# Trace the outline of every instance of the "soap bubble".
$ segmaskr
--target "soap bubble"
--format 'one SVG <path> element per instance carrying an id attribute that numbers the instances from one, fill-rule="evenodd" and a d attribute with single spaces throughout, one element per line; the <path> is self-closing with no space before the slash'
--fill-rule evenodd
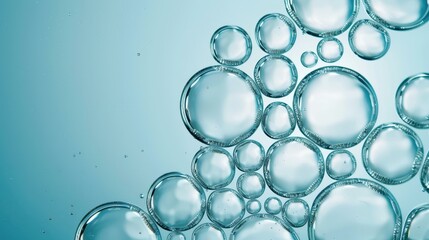
<path id="1" fill-rule="evenodd" d="M 328 37 L 330 38 L 325 38 L 320 41 L 317 46 L 317 52 L 321 60 L 328 63 L 332 63 L 337 61 L 342 57 L 344 49 L 342 44 L 338 39 L 333 37 Z"/>
<path id="2" fill-rule="evenodd" d="M 301 62 L 304 67 L 309 68 L 310 68 L 316 65 L 318 61 L 318 58 L 316 54 L 312 51 L 306 51 L 302 53 L 301 58 Z"/>
<path id="3" fill-rule="evenodd" d="M 217 190 L 211 193 L 208 199 L 207 214 L 208 218 L 213 222 L 219 225 L 224 228 L 229 228 L 235 226 L 243 217 L 245 213 L 245 204 L 243 199 L 238 192 L 232 189 L 225 188 L 223 189 Z"/>
<path id="4" fill-rule="evenodd" d="M 233 159 L 237 168 L 244 172 L 257 171 L 262 167 L 265 156 L 265 151 L 263 146 L 258 142 L 254 140 L 245 140 L 239 144 L 234 148 Z"/>

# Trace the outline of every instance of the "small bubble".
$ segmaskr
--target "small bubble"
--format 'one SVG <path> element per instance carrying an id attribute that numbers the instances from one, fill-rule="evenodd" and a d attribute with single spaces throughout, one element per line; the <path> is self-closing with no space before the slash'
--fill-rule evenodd
<path id="1" fill-rule="evenodd" d="M 333 37 L 328 37 L 330 38 L 325 38 L 320 41 L 317 46 L 317 51 L 318 55 L 322 61 L 329 63 L 332 63 L 337 61 L 342 57 L 344 49 L 342 44 L 338 39 Z"/>
<path id="2" fill-rule="evenodd" d="M 296 126 L 296 119 L 293 111 L 290 106 L 283 102 L 273 102 L 268 105 L 264 111 L 262 119 L 262 128 L 265 134 L 271 138 L 275 139 L 279 139 L 287 137 L 293 132 Z"/>
<path id="3" fill-rule="evenodd" d="M 234 227 L 243 217 L 245 213 L 245 206 L 244 199 L 240 196 L 238 192 L 232 189 L 225 188 L 223 189 L 217 190 L 211 193 L 207 201 L 208 202 L 207 213 L 208 218 L 213 222 L 219 225 L 224 228 Z"/>
<path id="4" fill-rule="evenodd" d="M 255 172 L 246 172 L 248 173 L 243 173 L 238 179 L 236 184 L 238 192 L 244 197 L 250 199 L 254 199 L 259 197 L 264 193 L 265 187 L 265 182 L 263 178 L 259 173 Z"/>
<path id="5" fill-rule="evenodd" d="M 192 234 L 192 240 L 226 240 L 226 235 L 222 228 L 214 224 L 210 223 L 206 223 L 201 225 L 196 228 L 195 229 Z"/>
<path id="6" fill-rule="evenodd" d="M 285 221 L 289 222 L 292 226 L 297 227 L 301 227 L 305 225 L 307 223 L 309 214 L 309 208 L 308 203 L 301 199 L 288 199 L 290 200 L 286 201 L 282 208 L 282 216 Z"/>
<path id="7" fill-rule="evenodd" d="M 128 158 L 128 155 L 124 155 L 124 158 Z"/>
<path id="8" fill-rule="evenodd" d="M 239 144 L 234 148 L 233 155 L 233 159 L 237 168 L 242 171 L 245 172 L 257 171 L 262 167 L 265 155 L 265 151 L 263 146 L 258 142 L 254 140 L 245 140 Z"/>
<path id="9" fill-rule="evenodd" d="M 268 14 L 262 17 L 258 22 L 255 29 L 255 33 L 258 44 L 262 50 L 269 54 L 282 54 L 286 52 L 291 49 L 295 42 L 296 38 L 296 30 L 295 26 L 290 19 L 283 15 L 278 13 L 271 13 L 273 14 Z"/>
<path id="10" fill-rule="evenodd" d="M 137 53 L 137 56 L 141 56 L 141 53 Z"/>
<path id="11" fill-rule="evenodd" d="M 260 212 L 261 210 L 261 204 L 259 200 L 255 199 L 253 199 L 249 200 L 246 204 L 246 210 L 251 214 L 256 214 Z"/>
<path id="12" fill-rule="evenodd" d="M 302 53 L 301 58 L 301 62 L 304 67 L 309 68 L 313 67 L 317 64 L 318 60 L 317 54 L 312 51 L 306 51 Z"/>
<path id="13" fill-rule="evenodd" d="M 267 198 L 264 204 L 265 211 L 270 214 L 275 215 L 281 212 L 282 206 L 281 200 L 276 197 L 270 197 L 268 198 Z"/>
<path id="14" fill-rule="evenodd" d="M 142 193 L 139 195 L 142 200 L 145 196 L 146 195 Z"/>
<path id="15" fill-rule="evenodd" d="M 328 156 L 326 160 L 326 171 L 329 176 L 333 179 L 338 180 L 344 179 L 351 176 L 355 171 L 356 169 L 356 162 L 355 158 L 352 153 L 346 150 L 336 150 L 331 152 Z"/>

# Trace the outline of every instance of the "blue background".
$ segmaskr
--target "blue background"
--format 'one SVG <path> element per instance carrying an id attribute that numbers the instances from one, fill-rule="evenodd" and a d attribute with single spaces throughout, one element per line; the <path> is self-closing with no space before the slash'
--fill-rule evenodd
<path id="1" fill-rule="evenodd" d="M 203 144 L 194 139 L 185 128 L 180 117 L 179 105 L 180 95 L 184 85 L 193 74 L 204 67 L 217 64 L 210 54 L 209 41 L 213 32 L 223 25 L 231 24 L 243 27 L 253 39 L 253 54 L 240 68 L 253 77 L 253 67 L 264 54 L 254 40 L 254 26 L 264 14 L 275 12 L 286 14 L 283 1 L 213 0 L 208 1 L 186 0 L 181 1 L 117 0 L 102 1 L 78 0 L 71 1 L 57 0 L 2 0 L 0 4 L 0 205 L 0 225 L 1 239 L 73 239 L 75 231 L 82 217 L 97 205 L 115 200 L 129 202 L 146 209 L 145 200 L 140 198 L 141 193 L 145 194 L 154 180 L 166 172 L 177 171 L 189 174 L 192 157 Z M 380 107 L 377 125 L 390 121 L 402 122 L 396 113 L 394 105 L 395 92 L 401 81 L 411 75 L 429 70 L 427 41 L 429 32 L 429 23 L 412 31 L 398 32 L 388 30 L 392 40 L 391 49 L 383 59 L 371 62 L 360 59 L 351 52 L 347 40 L 347 32 L 338 37 L 344 45 L 345 51 L 343 58 L 335 64 L 352 68 L 365 76 L 372 84 L 378 96 Z M 393 192 L 401 206 L 404 219 L 414 206 L 429 201 L 429 195 L 422 192 L 418 175 L 403 185 L 387 187 Z M 285 54 L 295 62 L 300 79 L 313 69 L 305 69 L 299 62 L 300 54 L 307 50 L 315 50 L 319 39 L 298 32 L 297 41 L 293 49 Z M 361 144 L 351 149 L 358 161 L 358 169 L 354 177 L 370 178 L 363 169 L 360 156 Z M 261 141 L 266 149 L 273 143 L 260 129 L 250 138 Z M 429 130 L 416 130 L 423 142 L 426 154 L 429 147 Z M 321 186 L 313 193 L 305 198 L 310 204 L 320 190 L 333 181 L 326 176 Z M 302 239 L 306 239 L 306 226 L 297 230 Z M 362 7 L 358 18 L 369 18 Z M 291 105 L 292 95 L 281 99 Z M 272 195 L 268 188 L 261 201 Z M 273 100 L 264 97 L 265 106 Z M 302 136 L 298 129 L 291 135 Z M 327 65 L 320 61 L 315 68 Z M 323 150 L 325 158 L 330 151 Z"/>

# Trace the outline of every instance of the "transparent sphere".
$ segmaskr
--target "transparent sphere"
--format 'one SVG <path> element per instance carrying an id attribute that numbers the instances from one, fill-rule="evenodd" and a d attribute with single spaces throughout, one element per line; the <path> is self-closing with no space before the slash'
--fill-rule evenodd
<path id="1" fill-rule="evenodd" d="M 349 42 L 351 50 L 358 56 L 363 59 L 368 60 L 375 60 L 380 58 L 384 56 L 388 51 L 390 47 L 390 37 L 388 33 L 382 26 L 375 22 L 367 19 L 363 19 L 356 22 L 352 27 L 349 32 Z"/>
<path id="2" fill-rule="evenodd" d="M 257 171 L 262 167 L 265 156 L 265 151 L 263 146 L 258 142 L 254 140 L 245 140 L 239 144 L 234 148 L 233 159 L 237 168 L 244 172 Z"/>

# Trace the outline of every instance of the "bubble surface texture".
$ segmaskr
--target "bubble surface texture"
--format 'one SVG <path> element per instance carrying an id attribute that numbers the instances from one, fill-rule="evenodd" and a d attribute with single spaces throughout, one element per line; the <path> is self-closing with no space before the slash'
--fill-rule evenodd
<path id="1" fill-rule="evenodd" d="M 429 193 L 429 151 L 427 155 L 427 156 L 422 168 L 420 179 L 424 192 L 425 191 Z"/>
<path id="2" fill-rule="evenodd" d="M 400 85 L 396 93 L 396 108 L 397 112 L 403 121 L 412 126 L 416 128 L 429 128 L 429 106 L 428 102 L 429 96 L 429 73 L 421 73 L 412 76 L 404 80 Z"/>
<path id="3" fill-rule="evenodd" d="M 390 47 L 390 36 L 386 30 L 382 26 L 375 22 L 367 19 L 363 19 L 356 22 L 352 27 L 349 32 L 349 44 L 352 51 L 358 56 L 363 59 L 368 60 L 375 60 L 380 58 L 384 56 L 388 51 Z"/>
<path id="4" fill-rule="evenodd" d="M 255 31 L 256 40 L 258 44 L 262 50 L 269 54 L 282 54 L 286 52 L 291 49 L 294 44 L 296 40 L 296 30 L 295 26 L 291 20 L 287 17 L 281 14 L 277 13 L 272 13 L 264 16 L 259 20 L 256 26 Z"/>
<path id="5" fill-rule="evenodd" d="M 195 229 L 192 234 L 192 240 L 226 240 L 226 235 L 222 228 L 219 227 L 211 223 L 206 223 L 201 225 L 196 228 Z"/>
<path id="6" fill-rule="evenodd" d="M 238 26 L 227 25 L 222 27 L 215 31 L 212 37 L 210 42 L 211 52 L 215 60 L 219 63 L 224 65 L 235 66 L 240 65 L 247 61 L 251 55 L 252 49 L 252 45 L 251 40 L 247 32 L 242 28 Z"/>
<path id="7" fill-rule="evenodd" d="M 249 172 L 242 174 L 237 180 L 237 189 L 240 194 L 244 197 L 248 199 L 254 199 L 259 197 L 264 193 L 265 187 L 265 182 L 263 178 L 259 173 L 255 172 Z"/>
<path id="8" fill-rule="evenodd" d="M 256 214 L 260 212 L 262 207 L 260 201 L 256 199 L 250 199 L 246 204 L 246 210 L 251 214 Z"/>
<path id="9" fill-rule="evenodd" d="M 266 160 L 264 167 L 264 173 L 267 184 L 273 192 L 284 197 L 300 197 L 305 196 L 314 191 L 319 185 L 323 178 L 325 169 L 324 166 L 324 160 L 321 152 L 316 145 L 304 138 L 298 137 L 289 137 L 276 142 L 268 149 Z"/>
<path id="10" fill-rule="evenodd" d="M 225 188 L 223 189 L 217 190 L 211 193 L 208 200 L 207 217 L 213 222 L 224 228 L 229 228 L 235 226 L 243 217 L 245 213 L 245 204 L 243 199 L 236 190 L 230 189 Z"/>
<path id="11" fill-rule="evenodd" d="M 267 55 L 258 61 L 255 67 L 254 72 L 254 77 L 257 84 L 259 88 L 263 94 L 269 97 L 277 98 L 285 96 L 292 92 L 296 85 L 297 79 L 298 77 L 297 70 L 293 62 L 288 58 L 282 55 Z"/>
<path id="12" fill-rule="evenodd" d="M 226 186 L 231 183 L 234 177 L 235 173 L 235 166 L 233 162 L 232 158 L 228 152 L 222 148 L 218 147 L 209 146 L 201 149 L 197 152 L 193 159 L 191 168 L 193 176 L 200 182 L 202 186 L 208 189 L 218 189 Z"/>
<path id="13" fill-rule="evenodd" d="M 206 206 L 205 194 L 204 191 L 190 176 L 176 172 L 172 172 L 163 175 L 156 180 L 149 189 L 147 200 L 147 207 L 150 213 L 160 227 L 168 230 L 179 231 L 187 230 L 197 225 L 202 218 L 204 214 Z"/>
<path id="14" fill-rule="evenodd" d="M 267 198 L 264 204 L 264 208 L 266 212 L 270 214 L 275 215 L 281 212 L 282 206 L 281 200 L 276 197 L 270 197 L 268 198 Z"/>
<path id="15" fill-rule="evenodd" d="M 424 204 L 412 210 L 407 217 L 405 222 L 402 240 L 425 240 L 429 238 L 429 204 Z"/>
<path id="16" fill-rule="evenodd" d="M 237 168 L 243 172 L 256 171 L 262 167 L 265 156 L 265 150 L 263 146 L 258 142 L 254 140 L 245 140 L 239 144 L 234 148 L 233 155 L 233 159 Z"/>
<path id="17" fill-rule="evenodd" d="M 375 182 L 363 179 L 346 179 L 334 183 L 325 188 L 316 198 L 312 207 L 308 227 L 309 240 L 334 239 L 360 240 L 365 239 L 390 240 L 400 240 L 402 220 L 399 206 L 392 194 L 386 188 Z"/>
<path id="18" fill-rule="evenodd" d="M 359 10 L 359 0 L 332 0 L 328 1 L 324 0 L 284 0 L 286 8 L 288 13 L 300 29 L 305 33 L 318 37 L 326 37 L 338 35 L 348 29 L 356 17 Z"/>
<path id="19" fill-rule="evenodd" d="M 377 118 L 378 112 L 378 106 L 376 94 L 368 81 L 360 74 L 350 69 L 336 66 L 330 66 L 317 69 L 307 75 L 298 85 L 294 95 L 293 106 L 296 116 L 298 125 L 302 133 L 321 147 L 329 149 L 338 149 L 351 147 L 362 141 L 368 134 L 373 127 Z"/>
<path id="20" fill-rule="evenodd" d="M 279 139 L 287 137 L 293 132 L 296 126 L 296 119 L 293 111 L 290 106 L 283 102 L 273 102 L 268 105 L 264 111 L 262 122 L 262 128 L 265 134 L 271 138 L 275 139 Z"/>
<path id="21" fill-rule="evenodd" d="M 362 150 L 362 158 L 365 169 L 371 177 L 385 184 L 398 184 L 406 182 L 416 175 L 420 167 L 423 160 L 423 146 L 421 141 L 417 134 L 410 128 L 404 125 L 397 123 L 387 123 L 379 126 L 373 130 L 365 141 Z"/>
<path id="22" fill-rule="evenodd" d="M 334 151 L 333 151 L 327 156 L 326 161 L 326 171 L 329 176 L 333 179 L 335 180 L 339 180 L 347 178 L 351 176 L 355 172 L 356 168 L 356 160 L 353 154 L 350 152 L 346 150 L 336 150 Z"/>
<path id="23" fill-rule="evenodd" d="M 342 43 L 336 38 L 332 37 L 328 37 L 330 38 L 325 38 L 320 41 L 317 46 L 317 51 L 318 55 L 322 61 L 329 63 L 332 63 L 337 61 L 342 57 L 344 50 Z"/>
<path id="24" fill-rule="evenodd" d="M 280 219 L 274 216 L 267 214 L 256 214 L 248 217 L 242 220 L 232 231 L 229 240 L 263 240 L 267 239 L 272 240 L 297 240 L 299 239 L 297 235 L 294 230 Z"/>
<path id="25" fill-rule="evenodd" d="M 413 29 L 420 26 L 428 21 L 429 17 L 429 2 L 426 0 L 409 0 L 405 1 L 401 0 L 363 0 L 364 5 L 370 17 L 379 23 L 388 28 L 395 30 L 408 30 Z"/>
<path id="26" fill-rule="evenodd" d="M 78 227 L 75 237 L 75 240 L 115 240 L 119 239 L 128 240 L 161 240 L 161 236 L 157 226 L 150 216 L 138 207 L 127 203 L 119 202 L 111 202 L 99 206 L 90 211 L 82 220 Z"/>
<path id="27" fill-rule="evenodd" d="M 303 52 L 300 59 L 301 61 L 301 63 L 304 67 L 309 68 L 313 67 L 317 64 L 318 60 L 318 56 L 312 51 L 307 51 Z"/>
<path id="28" fill-rule="evenodd" d="M 263 106 L 262 97 L 256 85 L 250 77 L 240 70 L 234 68 L 218 66 L 213 66 L 204 69 L 195 74 L 188 82 L 183 91 L 181 99 L 181 114 L 183 122 L 191 134 L 196 138 L 206 144 L 226 147 L 235 145 L 247 138 L 256 130 L 260 123 L 263 110 Z"/>
<path id="29" fill-rule="evenodd" d="M 283 219 L 289 223 L 294 227 L 301 227 L 305 225 L 307 223 L 310 211 L 307 202 L 301 199 L 294 198 L 286 201 L 282 208 L 282 215 Z"/>

